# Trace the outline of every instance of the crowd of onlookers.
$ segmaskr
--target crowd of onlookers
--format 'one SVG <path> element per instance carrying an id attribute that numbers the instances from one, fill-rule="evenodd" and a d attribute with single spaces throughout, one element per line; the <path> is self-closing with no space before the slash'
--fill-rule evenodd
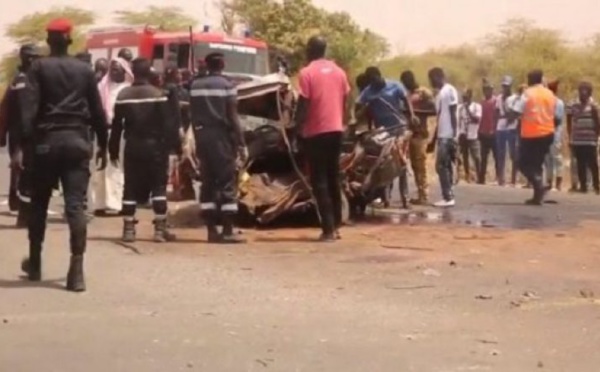
<path id="1" fill-rule="evenodd" d="M 482 88 L 483 99 L 479 102 L 473 100 L 474 93 L 472 89 L 465 89 L 458 109 L 459 123 L 459 166 L 466 182 L 476 182 L 482 184 L 487 182 L 489 158 L 491 153 L 494 163 L 493 171 L 498 185 L 518 186 L 519 119 L 510 119 L 507 115 L 527 86 L 522 85 L 514 89 L 513 79 L 506 75 L 501 81 L 498 95 L 491 81 L 484 80 Z M 598 120 L 597 107 L 592 97 L 593 89 L 590 83 L 582 82 L 578 88 L 578 97 L 567 104 L 557 97 L 556 129 L 553 143 L 544 163 L 545 182 L 548 189 L 562 190 L 565 176 L 565 155 L 569 157 L 571 192 L 588 192 L 590 180 L 595 192 L 600 192 L 598 168 L 598 141 L 600 124 Z M 552 81 L 546 85 L 554 94 L 558 93 L 559 81 Z M 509 161 L 510 168 L 506 169 Z"/>

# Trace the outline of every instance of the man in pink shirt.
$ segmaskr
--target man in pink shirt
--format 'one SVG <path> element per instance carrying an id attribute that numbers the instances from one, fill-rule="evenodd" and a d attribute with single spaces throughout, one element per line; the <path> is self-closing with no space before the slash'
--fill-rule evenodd
<path id="1" fill-rule="evenodd" d="M 325 59 L 327 44 L 322 37 L 312 37 L 307 44 L 306 53 L 309 64 L 300 71 L 299 80 L 300 96 L 296 116 L 297 128 L 302 136 L 308 162 L 311 186 L 314 194 L 321 219 L 322 234 L 319 240 L 330 242 L 340 238 L 338 230 L 341 224 L 341 195 L 339 161 L 341 150 L 346 102 L 350 87 L 345 72 L 332 61 Z"/>

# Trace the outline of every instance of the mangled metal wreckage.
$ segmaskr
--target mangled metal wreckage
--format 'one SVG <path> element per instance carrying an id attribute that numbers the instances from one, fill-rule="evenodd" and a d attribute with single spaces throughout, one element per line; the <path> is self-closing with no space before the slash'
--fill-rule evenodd
<path id="1" fill-rule="evenodd" d="M 286 76 L 279 74 L 273 74 L 257 80 L 238 85 L 238 107 L 249 152 L 249 160 L 240 172 L 239 187 L 240 218 L 246 222 L 267 225 L 282 219 L 300 215 L 318 217 L 309 184 L 308 169 L 302 152 L 296 145 L 292 121 L 295 102 L 295 94 Z M 340 162 L 342 177 L 343 203 L 343 219 L 347 220 L 356 212 L 364 211 L 365 205 L 378 197 L 378 191 L 388 186 L 406 167 L 407 138 L 398 138 L 386 132 L 375 131 L 356 134 L 354 130 L 348 130 L 345 134 L 344 146 Z"/>

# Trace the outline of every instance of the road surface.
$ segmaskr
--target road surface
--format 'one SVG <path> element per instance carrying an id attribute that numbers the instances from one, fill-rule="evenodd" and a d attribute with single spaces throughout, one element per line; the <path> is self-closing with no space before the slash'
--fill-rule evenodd
<path id="1" fill-rule="evenodd" d="M 98 219 L 91 222 L 88 258 L 88 293 L 70 294 L 63 290 L 68 261 L 66 226 L 58 221 L 50 225 L 44 259 L 44 282 L 28 283 L 19 278 L 18 265 L 26 249 L 26 232 L 11 229 L 15 219 L 6 214 L 6 206 L 0 207 L 0 371 L 28 372 L 185 371 L 310 371 L 383 372 L 404 371 L 429 372 L 489 371 L 510 372 L 553 371 L 597 372 L 600 359 L 599 282 L 600 246 L 597 242 L 599 197 L 561 194 L 555 204 L 535 208 L 519 205 L 527 195 L 525 190 L 491 187 L 459 186 L 457 208 L 444 214 L 428 209 L 402 214 L 392 210 L 370 217 L 369 221 L 343 230 L 344 240 L 328 245 L 314 243 L 315 229 L 283 229 L 275 231 L 248 231 L 249 245 L 229 248 L 204 244 L 205 233 L 196 229 L 178 229 L 179 243 L 158 246 L 145 240 L 125 247 L 117 242 L 121 227 L 119 219 Z M 144 210 L 139 235 L 143 240 L 151 237 L 150 215 Z M 0 188 L 6 189 L 5 159 L 0 161 Z"/>

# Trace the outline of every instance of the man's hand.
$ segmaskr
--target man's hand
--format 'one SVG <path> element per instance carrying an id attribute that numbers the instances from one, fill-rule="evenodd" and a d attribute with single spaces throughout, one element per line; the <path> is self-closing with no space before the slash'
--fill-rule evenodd
<path id="1" fill-rule="evenodd" d="M 95 161 L 97 168 L 98 171 L 102 171 L 106 169 L 107 165 L 107 150 L 102 148 L 97 151 Z"/>
<path id="2" fill-rule="evenodd" d="M 10 162 L 10 168 L 14 170 L 22 170 L 24 169 L 23 162 L 23 153 L 21 149 L 17 148 L 11 157 Z"/>
<path id="3" fill-rule="evenodd" d="M 417 128 L 421 126 L 421 120 L 416 116 L 412 116 L 410 120 L 411 121 L 411 125 L 413 128 Z"/>
<path id="4" fill-rule="evenodd" d="M 249 158 L 249 154 L 248 149 L 246 146 L 241 146 L 238 153 L 240 160 L 242 163 L 246 163 L 247 162 Z"/>
<path id="5" fill-rule="evenodd" d="M 433 141 L 431 142 L 429 142 L 427 146 L 426 152 L 429 154 L 433 153 L 435 150 L 435 142 Z"/>

